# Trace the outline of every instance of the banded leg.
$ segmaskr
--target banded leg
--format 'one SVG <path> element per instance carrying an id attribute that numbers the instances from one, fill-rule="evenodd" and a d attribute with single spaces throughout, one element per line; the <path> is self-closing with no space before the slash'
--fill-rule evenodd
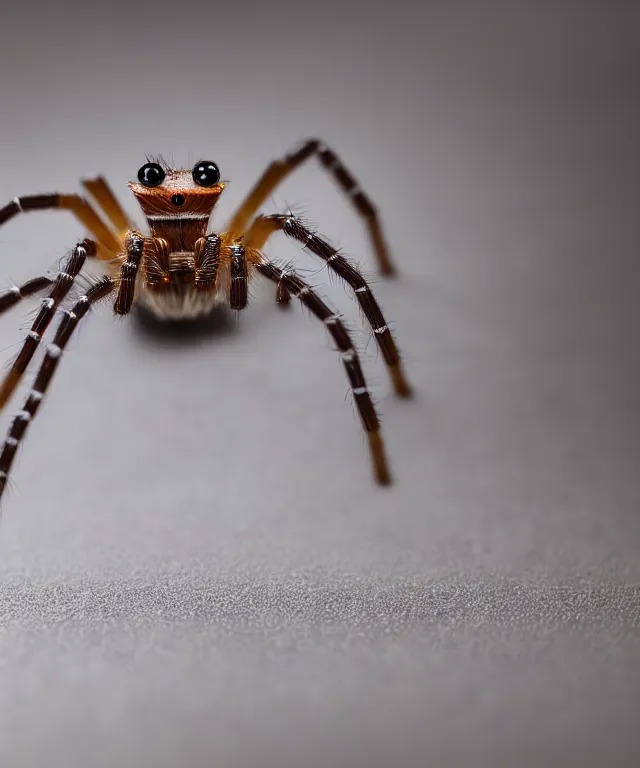
<path id="1" fill-rule="evenodd" d="M 83 179 L 82 183 L 86 190 L 89 192 L 99 205 L 117 231 L 121 240 L 125 238 L 127 233 L 133 226 L 105 178 L 100 175 L 92 179 Z"/>
<path id="2" fill-rule="evenodd" d="M 10 290 L 0 294 L 0 315 L 27 297 L 36 294 L 52 285 L 53 281 L 45 275 L 28 280 L 20 286 L 16 286 Z"/>
<path id="3" fill-rule="evenodd" d="M 91 241 L 85 240 L 74 248 L 55 280 L 47 297 L 43 299 L 41 307 L 18 355 L 0 385 L 0 409 L 5 405 L 17 387 L 40 343 L 41 339 L 53 318 L 58 307 L 69 291 L 82 268 L 88 255 L 95 255 L 95 244 Z"/>
<path id="4" fill-rule="evenodd" d="M 54 193 L 56 194 L 33 195 L 17 197 L 0 210 L 0 226 L 7 222 L 19 214 L 31 211 L 61 209 L 68 210 L 92 233 L 101 248 L 94 255 L 101 259 L 109 259 L 114 257 L 120 249 L 119 241 L 87 201 L 78 195 L 74 194 L 67 195 Z"/>
<path id="5" fill-rule="evenodd" d="M 258 217 L 247 235 L 247 247 L 261 249 L 271 234 L 281 231 L 301 243 L 306 249 L 326 262 L 331 269 L 354 289 L 356 299 L 373 330 L 375 339 L 388 367 L 396 394 L 403 397 L 410 396 L 411 392 L 395 342 L 382 312 L 370 288 L 362 274 L 330 244 L 307 227 L 296 216 L 278 214 Z"/>
<path id="6" fill-rule="evenodd" d="M 391 483 L 391 479 L 381 434 L 379 420 L 368 390 L 359 358 L 348 332 L 338 315 L 334 313 L 306 282 L 294 273 L 283 271 L 270 262 L 263 262 L 255 265 L 260 273 L 277 284 L 282 283 L 290 294 L 296 297 L 319 319 L 323 322 L 341 354 L 343 364 L 350 382 L 352 392 L 365 431 L 368 437 L 376 481 L 383 485 Z"/>
<path id="7" fill-rule="evenodd" d="M 135 233 L 130 233 L 127 237 L 125 244 L 127 256 L 126 261 L 121 265 L 120 277 L 117 294 L 114 306 L 115 313 L 121 315 L 127 314 L 131 309 L 135 294 L 135 289 L 136 281 L 144 249 L 145 241 L 141 234 Z"/>
<path id="8" fill-rule="evenodd" d="M 230 287 L 229 300 L 231 309 L 240 310 L 246 308 L 248 297 L 248 275 L 245 248 L 241 245 L 235 244 L 227 247 L 231 257 L 230 268 Z"/>
<path id="9" fill-rule="evenodd" d="M 391 275 L 396 271 L 388 250 L 377 211 L 370 199 L 360 188 L 351 173 L 347 170 L 333 151 L 317 139 L 309 139 L 302 144 L 299 149 L 274 162 L 268 167 L 235 214 L 230 223 L 228 229 L 239 234 L 245 233 L 251 221 L 261 206 L 278 185 L 294 170 L 313 155 L 317 157 L 324 168 L 331 173 L 335 180 L 352 202 L 356 211 L 365 221 L 380 271 L 384 274 Z"/>
<path id="10" fill-rule="evenodd" d="M 75 304 L 71 310 L 65 311 L 52 343 L 48 345 L 45 356 L 23 409 L 13 420 L 0 454 L 0 499 L 4 490 L 18 448 L 30 423 L 34 417 L 49 386 L 63 351 L 77 325 L 93 304 L 108 295 L 114 289 L 114 283 L 110 278 L 106 277 L 89 289 Z"/>

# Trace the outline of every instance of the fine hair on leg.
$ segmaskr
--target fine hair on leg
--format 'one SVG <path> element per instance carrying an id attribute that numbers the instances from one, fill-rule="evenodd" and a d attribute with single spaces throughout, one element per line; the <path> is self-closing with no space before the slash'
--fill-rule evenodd
<path id="1" fill-rule="evenodd" d="M 381 274 L 390 275 L 396 272 L 384 237 L 378 213 L 370 198 L 360 187 L 354 177 L 337 156 L 325 143 L 316 138 L 310 138 L 301 143 L 299 147 L 282 158 L 271 163 L 233 216 L 229 224 L 229 230 L 242 234 L 247 231 L 255 214 L 280 183 L 308 159 L 315 156 L 350 200 L 355 210 L 364 221 L 366 226 Z"/>
<path id="2" fill-rule="evenodd" d="M 22 409 L 13 420 L 0 453 L 0 499 L 5 488 L 18 448 L 30 424 L 35 416 L 46 393 L 65 348 L 73 332 L 92 305 L 104 298 L 114 289 L 114 282 L 107 276 L 92 286 L 77 301 L 70 310 L 64 312 L 52 342 L 47 346 L 45 356 L 36 376 L 33 386 Z"/>
<path id="3" fill-rule="evenodd" d="M 289 214 L 276 214 L 257 218 L 247 237 L 247 245 L 253 248 L 261 249 L 272 234 L 279 231 L 301 243 L 305 249 L 324 261 L 330 269 L 346 282 L 353 289 L 355 297 L 372 329 L 374 337 L 387 365 L 395 392 L 402 397 L 411 396 L 411 391 L 394 338 L 380 307 L 369 285 L 359 270 L 326 240 L 317 234 L 297 217 Z"/>
<path id="4" fill-rule="evenodd" d="M 350 336 L 339 315 L 326 304 L 311 287 L 294 272 L 282 270 L 269 261 L 255 264 L 258 272 L 275 283 L 283 283 L 290 294 L 300 300 L 325 326 L 339 350 L 361 421 L 368 438 L 376 481 L 384 486 L 392 481 L 380 431 L 379 419 L 368 388 L 357 352 Z"/>
<path id="5" fill-rule="evenodd" d="M 51 286 L 47 296 L 42 299 L 41 306 L 23 344 L 22 348 L 13 362 L 9 370 L 0 383 L 0 408 L 4 407 L 20 382 L 28 366 L 40 344 L 42 338 L 62 301 L 66 297 L 74 282 L 84 265 L 87 257 L 95 253 L 95 242 L 84 240 L 76 246 L 66 259 Z"/>

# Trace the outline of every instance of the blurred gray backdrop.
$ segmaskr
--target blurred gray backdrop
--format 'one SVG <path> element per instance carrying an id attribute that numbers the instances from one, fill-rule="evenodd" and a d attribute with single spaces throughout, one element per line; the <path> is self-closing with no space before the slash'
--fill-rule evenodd
<path id="1" fill-rule="evenodd" d="M 280 313 L 268 286 L 255 285 L 251 306 L 236 320 L 190 334 L 153 329 L 131 317 L 117 322 L 107 304 L 96 310 L 72 342 L 15 467 L 0 526 L 0 763 L 4 766 L 183 766 L 187 767 L 637 765 L 640 692 L 640 456 L 639 245 L 639 5 L 631 2 L 251 3 L 18 4 L 4 11 L 0 31 L 0 205 L 21 194 L 79 190 L 79 177 L 103 171 L 140 221 L 126 186 L 148 153 L 162 153 L 180 166 L 211 157 L 229 182 L 213 225 L 221 226 L 265 165 L 307 136 L 318 135 L 334 148 L 377 203 L 401 274 L 394 280 L 378 279 L 362 225 L 321 170 L 310 163 L 277 191 L 265 209 L 299 206 L 370 275 L 399 340 L 417 396 L 410 403 L 394 400 L 381 362 L 348 293 L 297 248 L 274 238 L 268 255 L 295 259 L 353 324 L 382 417 L 396 484 L 383 491 L 372 484 L 366 447 L 341 366 L 320 324 L 298 308 Z M 64 213 L 33 213 L 0 229 L 1 276 L 7 286 L 53 267 L 83 231 Z M 0 348 L 10 361 L 38 304 L 30 303 L 0 317 Z M 19 408 L 24 388 L 3 416 L 2 429 Z"/>

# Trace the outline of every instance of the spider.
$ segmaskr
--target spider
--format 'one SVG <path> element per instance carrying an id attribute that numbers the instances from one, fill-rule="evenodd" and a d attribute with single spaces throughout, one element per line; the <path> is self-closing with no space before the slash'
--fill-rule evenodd
<path id="1" fill-rule="evenodd" d="M 385 485 L 391 480 L 378 418 L 353 341 L 341 318 L 292 268 L 282 268 L 264 257 L 262 250 L 272 234 L 281 232 L 302 244 L 306 250 L 318 257 L 353 289 L 354 295 L 370 326 L 387 366 L 395 392 L 404 398 L 411 394 L 393 336 L 368 283 L 356 267 L 298 217 L 292 214 L 258 215 L 259 209 L 279 183 L 306 160 L 315 155 L 337 182 L 366 223 L 381 273 L 390 274 L 394 271 L 375 208 L 333 151 L 319 140 L 310 138 L 284 157 L 269 165 L 221 233 L 208 232 L 208 222 L 224 186 L 217 163 L 201 160 L 190 170 L 177 170 L 148 158 L 129 185 L 146 218 L 150 234 L 143 234 L 134 227 L 103 177 L 81 180 L 109 222 L 105 222 L 86 199 L 76 194 L 42 194 L 17 197 L 0 210 L 0 226 L 23 212 L 53 209 L 70 210 L 93 237 L 81 240 L 65 258 L 55 279 L 36 277 L 0 295 L 0 314 L 27 297 L 45 294 L 39 310 L 18 355 L 0 383 L 0 408 L 4 407 L 19 384 L 57 311 L 62 315 L 22 410 L 13 419 L 0 454 L 0 498 L 4 490 L 18 447 L 39 408 L 71 335 L 93 305 L 109 296 L 114 296 L 113 310 L 117 315 L 127 315 L 136 301 L 160 317 L 171 319 L 194 317 L 211 312 L 216 305 L 226 302 L 235 311 L 247 306 L 249 280 L 259 274 L 276 284 L 276 302 L 285 307 L 294 296 L 324 324 L 340 354 L 370 448 L 376 482 Z M 109 275 L 91 279 L 87 290 L 71 305 L 69 293 L 88 259 L 107 260 Z"/>

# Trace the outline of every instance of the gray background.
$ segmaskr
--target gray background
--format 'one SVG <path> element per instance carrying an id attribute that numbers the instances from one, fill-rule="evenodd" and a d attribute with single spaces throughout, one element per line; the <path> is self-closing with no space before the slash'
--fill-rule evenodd
<path id="1" fill-rule="evenodd" d="M 335 148 L 378 204 L 402 275 L 374 285 L 397 334 L 417 395 L 411 403 L 394 400 L 367 331 L 356 331 L 382 417 L 397 484 L 383 491 L 372 484 L 365 445 L 340 364 L 319 323 L 299 310 L 278 312 L 270 288 L 256 284 L 251 307 L 239 319 L 191 334 L 159 332 L 99 307 L 72 342 L 15 467 L 0 530 L 0 764 L 10 766 L 214 766 L 637 765 L 640 679 L 640 482 L 639 230 L 638 4 L 481 2 L 307 5 L 228 3 L 201 9 L 180 4 L 17 7 L 3 18 L 0 40 L 2 166 L 0 200 L 27 193 L 77 190 L 79 176 L 104 171 L 134 213 L 126 187 L 147 153 L 161 152 L 186 168 L 202 156 L 217 160 L 230 183 L 218 210 L 220 227 L 266 163 L 308 135 L 319 135 Z M 268 210 L 299 205 L 375 278 L 364 229 L 322 172 L 311 164 L 292 177 L 269 202 Z M 9 284 L 54 266 L 82 231 L 62 212 L 25 215 L 0 230 L 1 271 Z M 295 247 L 274 239 L 268 254 L 295 259 L 360 329 L 348 293 Z M 32 303 L 0 318 L 0 347 L 10 360 L 37 305 Z M 4 415 L 3 428 L 20 405 L 21 394 Z"/>

